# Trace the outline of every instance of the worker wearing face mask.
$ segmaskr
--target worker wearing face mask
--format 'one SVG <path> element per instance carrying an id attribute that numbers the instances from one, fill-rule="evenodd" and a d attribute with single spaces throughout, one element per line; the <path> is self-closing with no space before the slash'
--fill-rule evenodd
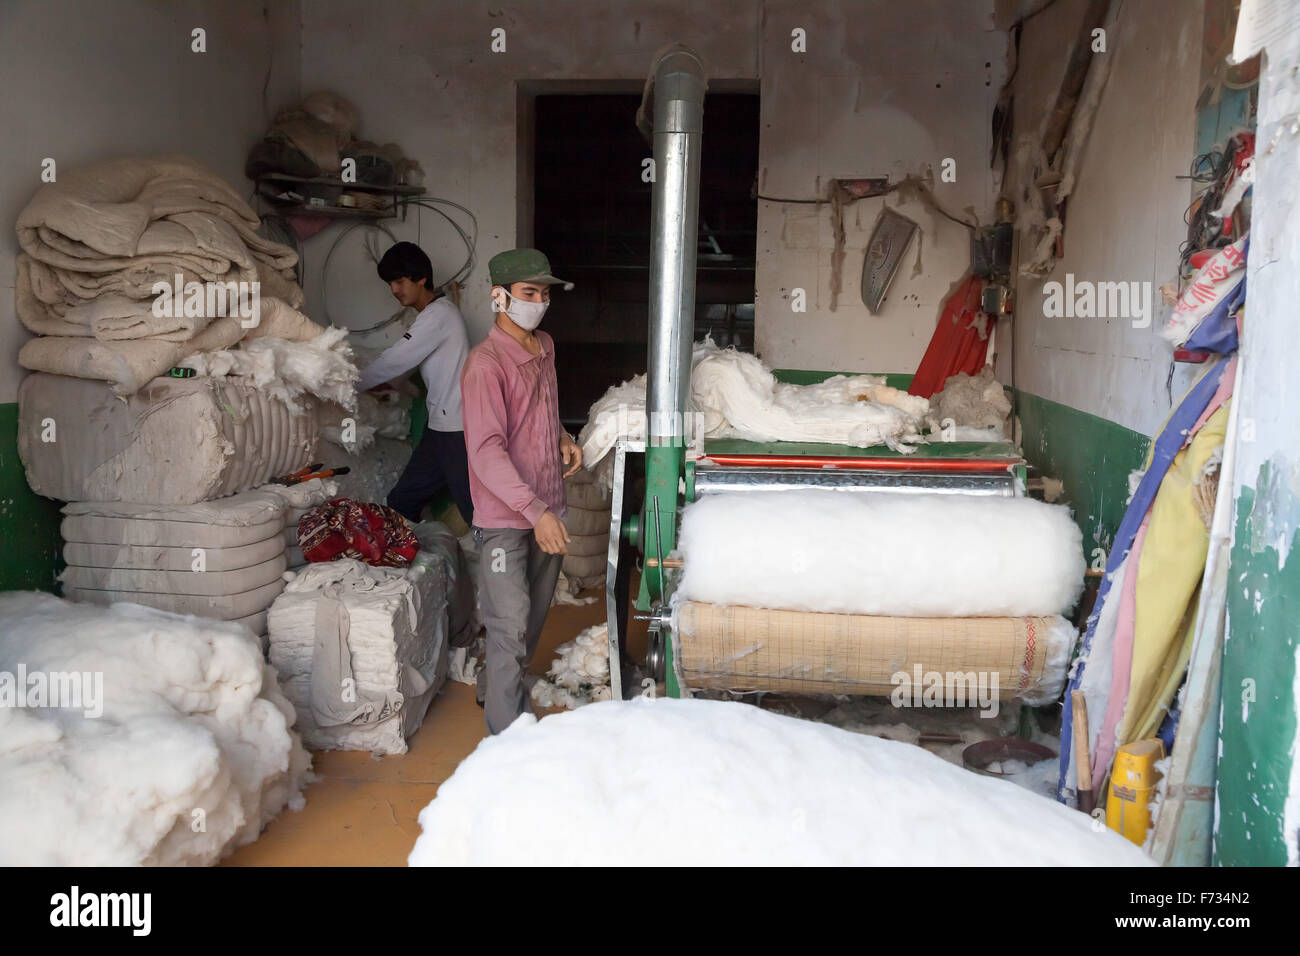
<path id="1" fill-rule="evenodd" d="M 479 594 L 486 631 L 486 664 L 479 677 L 478 694 L 490 733 L 497 734 L 530 708 L 523 678 L 534 653 L 552 599 L 569 538 L 563 522 L 565 510 L 564 479 L 581 467 L 582 450 L 560 424 L 553 339 L 538 327 L 548 307 L 552 285 L 573 286 L 554 277 L 547 257 L 535 249 L 515 249 L 493 257 L 489 265 L 495 321 L 486 339 L 469 352 L 461 378 L 462 401 L 479 558 Z"/>

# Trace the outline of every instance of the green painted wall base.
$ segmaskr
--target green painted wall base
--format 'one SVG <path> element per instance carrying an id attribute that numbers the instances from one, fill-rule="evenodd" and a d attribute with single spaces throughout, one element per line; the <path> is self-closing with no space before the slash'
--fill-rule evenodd
<path id="1" fill-rule="evenodd" d="M 62 569 L 59 503 L 37 495 L 29 488 L 17 449 L 18 407 L 16 403 L 0 404 L 0 542 L 0 590 L 56 590 L 56 574 Z"/>
<path id="2" fill-rule="evenodd" d="M 1123 516 L 1128 495 L 1128 474 L 1143 467 L 1151 439 L 1110 421 L 1021 390 L 1017 396 L 1016 409 L 1022 428 L 1022 453 L 1043 475 L 1061 480 L 1064 486 L 1063 502 L 1073 507 L 1075 520 L 1083 532 L 1085 556 L 1090 566 L 1094 564 L 1094 548 L 1103 548 L 1108 555 L 1114 535 Z"/>
<path id="3" fill-rule="evenodd" d="M 1296 691 L 1297 648 L 1300 636 L 1300 531 L 1282 532 L 1300 522 L 1300 499 L 1294 485 L 1300 470 L 1277 458 L 1261 467 L 1254 489 L 1243 485 L 1238 498 L 1228 581 L 1228 638 L 1224 645 L 1218 793 L 1219 809 L 1214 844 L 1214 861 L 1222 865 L 1280 866 L 1288 862 L 1284 831 L 1284 808 L 1289 788 L 1297 736 Z M 1287 557 L 1279 568 L 1280 554 Z"/>

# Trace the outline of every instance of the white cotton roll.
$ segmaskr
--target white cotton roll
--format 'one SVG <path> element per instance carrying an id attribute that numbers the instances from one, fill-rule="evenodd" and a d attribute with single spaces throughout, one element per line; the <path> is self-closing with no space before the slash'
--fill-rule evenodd
<path id="1" fill-rule="evenodd" d="M 1081 533 L 1066 508 L 1029 499 L 927 494 L 842 493 L 834 490 L 802 490 L 709 496 L 685 508 L 679 546 L 686 565 L 680 590 L 684 599 L 718 604 L 840 613 L 934 617 L 987 616 L 1043 616 L 1064 613 L 1075 603 L 1082 589 L 1085 568 Z"/>

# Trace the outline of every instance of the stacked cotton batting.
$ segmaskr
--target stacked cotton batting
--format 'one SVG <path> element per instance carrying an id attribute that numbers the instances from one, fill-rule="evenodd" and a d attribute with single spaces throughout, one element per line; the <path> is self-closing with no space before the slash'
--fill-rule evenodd
<path id="1" fill-rule="evenodd" d="M 278 671 L 284 692 L 297 711 L 297 728 L 310 749 L 368 750 L 379 755 L 406 753 L 406 740 L 419 728 L 429 704 L 447 676 L 451 640 L 465 629 L 472 599 L 457 576 L 463 573 L 457 539 L 444 526 L 432 521 L 417 527 L 422 547 L 408 568 L 375 567 L 347 558 L 307 565 L 293 576 L 269 613 L 269 656 Z"/>

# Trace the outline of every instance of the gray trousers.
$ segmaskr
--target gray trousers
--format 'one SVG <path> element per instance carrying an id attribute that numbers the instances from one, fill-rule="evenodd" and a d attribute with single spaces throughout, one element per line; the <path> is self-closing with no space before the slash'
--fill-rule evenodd
<path id="1" fill-rule="evenodd" d="M 478 678 L 478 697 L 483 701 L 488 732 L 494 734 L 504 731 L 520 714 L 532 711 L 523 680 L 536 649 L 563 563 L 563 556 L 547 554 L 539 546 L 532 530 L 474 528 L 479 548 L 479 596 L 486 633 L 486 663 Z"/>

